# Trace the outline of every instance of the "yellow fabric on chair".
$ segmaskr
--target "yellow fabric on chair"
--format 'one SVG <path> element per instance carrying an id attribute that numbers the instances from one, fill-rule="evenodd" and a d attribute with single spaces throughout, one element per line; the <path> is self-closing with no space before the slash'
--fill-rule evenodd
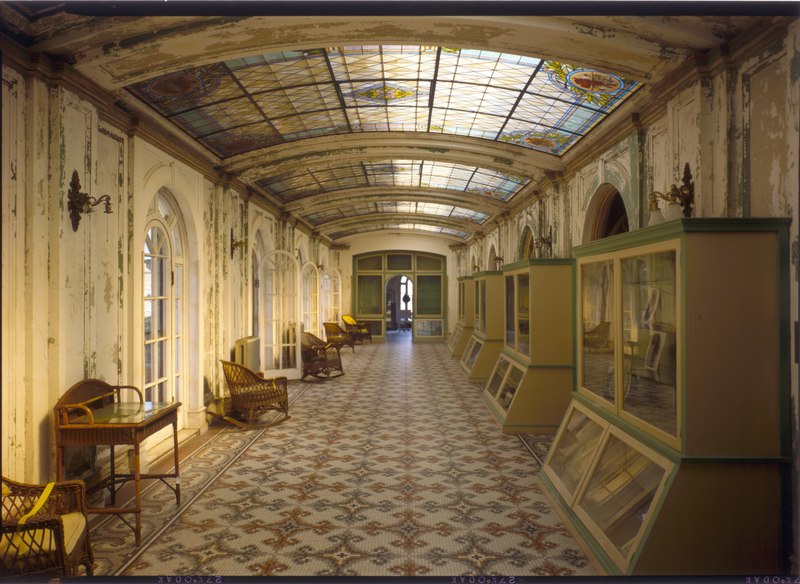
<path id="1" fill-rule="evenodd" d="M 48 575 L 69 577 L 78 575 L 77 569 L 80 564 L 85 567 L 87 576 L 93 575 L 93 563 L 86 511 L 85 486 L 82 481 L 64 481 L 39 485 L 19 483 L 3 477 L 2 492 L 2 532 L 0 536 L 0 577 L 10 576 L 15 578 L 19 576 Z"/>

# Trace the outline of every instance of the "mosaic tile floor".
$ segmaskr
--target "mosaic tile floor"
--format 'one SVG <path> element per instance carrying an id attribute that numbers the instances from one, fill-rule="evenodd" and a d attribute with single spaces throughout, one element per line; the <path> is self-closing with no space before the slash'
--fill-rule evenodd
<path id="1" fill-rule="evenodd" d="M 177 508 L 170 490 L 155 481 L 145 492 L 142 547 L 134 548 L 132 531 L 112 517 L 93 530 L 98 575 L 151 576 L 169 574 L 244 576 L 434 576 L 493 575 L 497 576 L 592 575 L 595 571 L 534 482 L 549 443 L 547 437 L 502 435 L 483 404 L 478 386 L 466 383 L 465 375 L 445 344 L 412 344 L 402 335 L 394 342 L 367 344 L 342 353 L 346 375 L 336 379 L 292 384 L 291 421 L 265 430 L 226 429 L 182 463 L 182 504 Z"/>

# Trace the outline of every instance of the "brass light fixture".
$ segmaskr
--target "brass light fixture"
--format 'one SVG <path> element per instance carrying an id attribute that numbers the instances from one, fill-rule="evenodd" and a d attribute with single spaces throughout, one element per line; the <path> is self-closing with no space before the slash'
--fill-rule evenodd
<path id="1" fill-rule="evenodd" d="M 673 184 L 670 189 L 666 194 L 655 191 L 650 195 L 650 212 L 649 225 L 657 224 L 667 220 L 676 219 L 682 217 L 691 217 L 694 201 L 694 182 L 693 184 L 689 163 L 685 163 L 684 171 L 681 188 Z M 667 206 L 663 211 L 660 209 L 658 201 L 660 199 L 667 201 Z"/>
<path id="2" fill-rule="evenodd" d="M 234 256 L 234 250 L 239 247 L 242 247 L 246 245 L 246 239 L 236 240 L 234 236 L 233 228 L 231 228 L 230 235 L 230 246 L 231 260 Z"/>
<path id="3" fill-rule="evenodd" d="M 93 212 L 93 208 L 101 204 L 104 204 L 104 212 L 108 214 L 112 213 L 111 208 L 111 199 L 110 195 L 106 194 L 98 198 L 91 197 L 86 193 L 80 191 L 81 187 L 77 170 L 74 170 L 72 176 L 68 193 L 68 210 L 70 215 L 73 231 L 77 231 L 82 213 L 88 214 Z"/>

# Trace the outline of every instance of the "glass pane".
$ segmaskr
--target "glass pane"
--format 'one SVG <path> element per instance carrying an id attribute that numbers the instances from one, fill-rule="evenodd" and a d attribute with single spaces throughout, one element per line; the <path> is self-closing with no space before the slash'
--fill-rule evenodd
<path id="1" fill-rule="evenodd" d="M 155 259 L 155 275 L 154 289 L 153 291 L 155 296 L 164 296 L 167 292 L 167 276 L 166 261 L 162 256 Z"/>
<path id="2" fill-rule="evenodd" d="M 180 373 L 181 353 L 181 341 L 180 337 L 176 337 L 174 345 L 174 371 L 176 374 Z"/>
<path id="3" fill-rule="evenodd" d="M 656 492 L 666 472 L 665 470 L 636 449 L 612 435 L 603 451 L 600 461 L 595 470 L 580 505 L 623 556 L 627 558 L 631 552 L 630 545 L 645 523 Z"/>
<path id="4" fill-rule="evenodd" d="M 475 340 L 471 351 L 465 363 L 468 369 L 471 369 L 474 365 L 482 347 L 482 342 Z"/>
<path id="5" fill-rule="evenodd" d="M 529 355 L 530 351 L 529 312 L 529 275 L 517 275 L 517 330 L 518 336 L 517 345 L 517 349 L 521 354 Z"/>
<path id="6" fill-rule="evenodd" d="M 581 302 L 583 339 L 582 386 L 598 396 L 613 403 L 615 398 L 614 351 L 613 265 L 611 261 L 586 264 L 581 266 Z"/>
<path id="7" fill-rule="evenodd" d="M 167 401 L 166 390 L 166 382 L 160 382 L 157 387 L 157 401 L 163 403 Z"/>
<path id="8" fill-rule="evenodd" d="M 153 260 L 151 257 L 144 257 L 144 297 L 149 297 L 153 296 L 153 276 L 152 272 Z"/>
<path id="9" fill-rule="evenodd" d="M 172 228 L 171 232 L 172 240 L 171 240 L 173 248 L 173 256 L 182 256 L 182 250 L 180 232 L 178 225 L 178 223 L 175 223 Z"/>
<path id="10" fill-rule="evenodd" d="M 460 360 L 465 365 L 471 353 L 475 343 L 475 339 L 471 336 L 468 340 L 463 353 Z"/>
<path id="11" fill-rule="evenodd" d="M 603 428 L 581 412 L 577 410 L 573 410 L 566 425 L 562 425 L 561 434 L 553 449 L 547 464 L 558 477 L 571 495 L 573 495 L 585 473 L 596 451 Z"/>
<path id="12" fill-rule="evenodd" d="M 516 391 L 523 377 L 523 372 L 518 368 L 512 366 L 507 379 L 501 390 L 500 395 L 497 397 L 498 401 L 504 409 L 508 409 L 516 393 Z"/>
<path id="13" fill-rule="evenodd" d="M 173 380 L 174 394 L 176 402 L 181 400 L 181 380 L 180 376 L 175 376 Z"/>
<path id="14" fill-rule="evenodd" d="M 179 334 L 181 330 L 182 320 L 181 318 L 182 314 L 182 302 L 180 298 L 176 298 L 174 304 L 174 322 L 175 320 L 174 333 Z"/>
<path id="15" fill-rule="evenodd" d="M 379 255 L 362 258 L 357 259 L 357 268 L 359 271 L 366 270 L 383 270 L 383 257 Z"/>
<path id="16" fill-rule="evenodd" d="M 412 270 L 412 256 L 409 254 L 398 255 L 394 254 L 387 254 L 387 270 L 391 270 L 395 271 L 400 270 Z"/>
<path id="17" fill-rule="evenodd" d="M 156 336 L 160 338 L 166 335 L 166 326 L 167 304 L 167 300 L 165 299 L 155 300 L 155 312 L 156 332 Z"/>
<path id="18" fill-rule="evenodd" d="M 382 286 L 382 277 L 378 275 L 374 276 L 358 275 L 358 314 L 381 314 Z"/>
<path id="19" fill-rule="evenodd" d="M 442 268 L 442 262 L 440 258 L 421 255 L 417 255 L 417 270 L 430 271 L 440 271 Z"/>
<path id="20" fill-rule="evenodd" d="M 487 392 L 494 397 L 497 393 L 509 368 L 509 362 L 504 359 L 500 358 L 497 363 L 492 375 L 489 380 L 486 387 Z"/>
<path id="21" fill-rule="evenodd" d="M 157 374 L 158 378 L 162 378 L 166 376 L 166 356 L 167 346 L 166 341 L 158 341 L 156 344 L 157 348 L 156 350 L 158 366 L 157 370 Z"/>
<path id="22" fill-rule="evenodd" d="M 419 275 L 417 278 L 417 286 L 416 313 L 427 315 L 439 315 L 442 311 L 442 296 L 441 276 L 431 276 Z"/>
<path id="23" fill-rule="evenodd" d="M 677 435 L 676 328 L 675 251 L 667 251 L 622 260 L 624 344 L 623 350 L 624 380 L 623 409 L 672 435 Z"/>
<path id="24" fill-rule="evenodd" d="M 454 331 L 448 340 L 448 346 L 451 350 L 454 349 L 463 331 L 463 327 L 460 325 L 456 325 Z"/>
<path id="25" fill-rule="evenodd" d="M 460 282 L 459 285 L 458 310 L 458 317 L 462 320 L 465 316 L 465 292 L 466 286 L 464 282 Z"/>
<path id="26" fill-rule="evenodd" d="M 175 264 L 174 269 L 175 273 L 174 292 L 174 296 L 182 296 L 182 282 L 183 284 L 182 275 L 182 264 Z"/>
<path id="27" fill-rule="evenodd" d="M 144 380 L 146 385 L 154 381 L 153 370 L 153 354 L 154 344 L 146 344 L 144 348 L 144 361 L 145 375 Z"/>
<path id="28" fill-rule="evenodd" d="M 505 276 L 505 345 L 515 350 L 515 342 L 514 311 L 515 307 L 514 288 L 514 280 L 513 276 Z"/>
<path id="29" fill-rule="evenodd" d="M 166 223 L 170 223 L 173 215 L 170 205 L 165 196 L 159 193 L 157 196 L 157 203 L 159 211 Z"/>
<path id="30" fill-rule="evenodd" d="M 145 340 L 152 340 L 154 337 L 153 314 L 155 301 L 151 300 L 144 300 L 144 336 Z"/>

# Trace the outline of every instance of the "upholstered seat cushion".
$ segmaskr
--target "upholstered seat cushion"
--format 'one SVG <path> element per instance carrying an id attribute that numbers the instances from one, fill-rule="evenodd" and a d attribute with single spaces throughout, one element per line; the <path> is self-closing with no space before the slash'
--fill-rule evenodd
<path id="1" fill-rule="evenodd" d="M 13 563 L 20 560 L 20 556 L 36 555 L 41 554 L 48 555 L 56 551 L 56 544 L 50 529 L 41 528 L 22 532 L 13 535 L 5 534 L 0 539 L 0 554 L 6 567 L 11 568 L 7 563 Z M 59 516 L 62 526 L 66 554 L 70 554 L 80 540 L 86 526 L 86 516 L 78 511 Z M 16 552 L 8 548 L 16 548 Z"/>

